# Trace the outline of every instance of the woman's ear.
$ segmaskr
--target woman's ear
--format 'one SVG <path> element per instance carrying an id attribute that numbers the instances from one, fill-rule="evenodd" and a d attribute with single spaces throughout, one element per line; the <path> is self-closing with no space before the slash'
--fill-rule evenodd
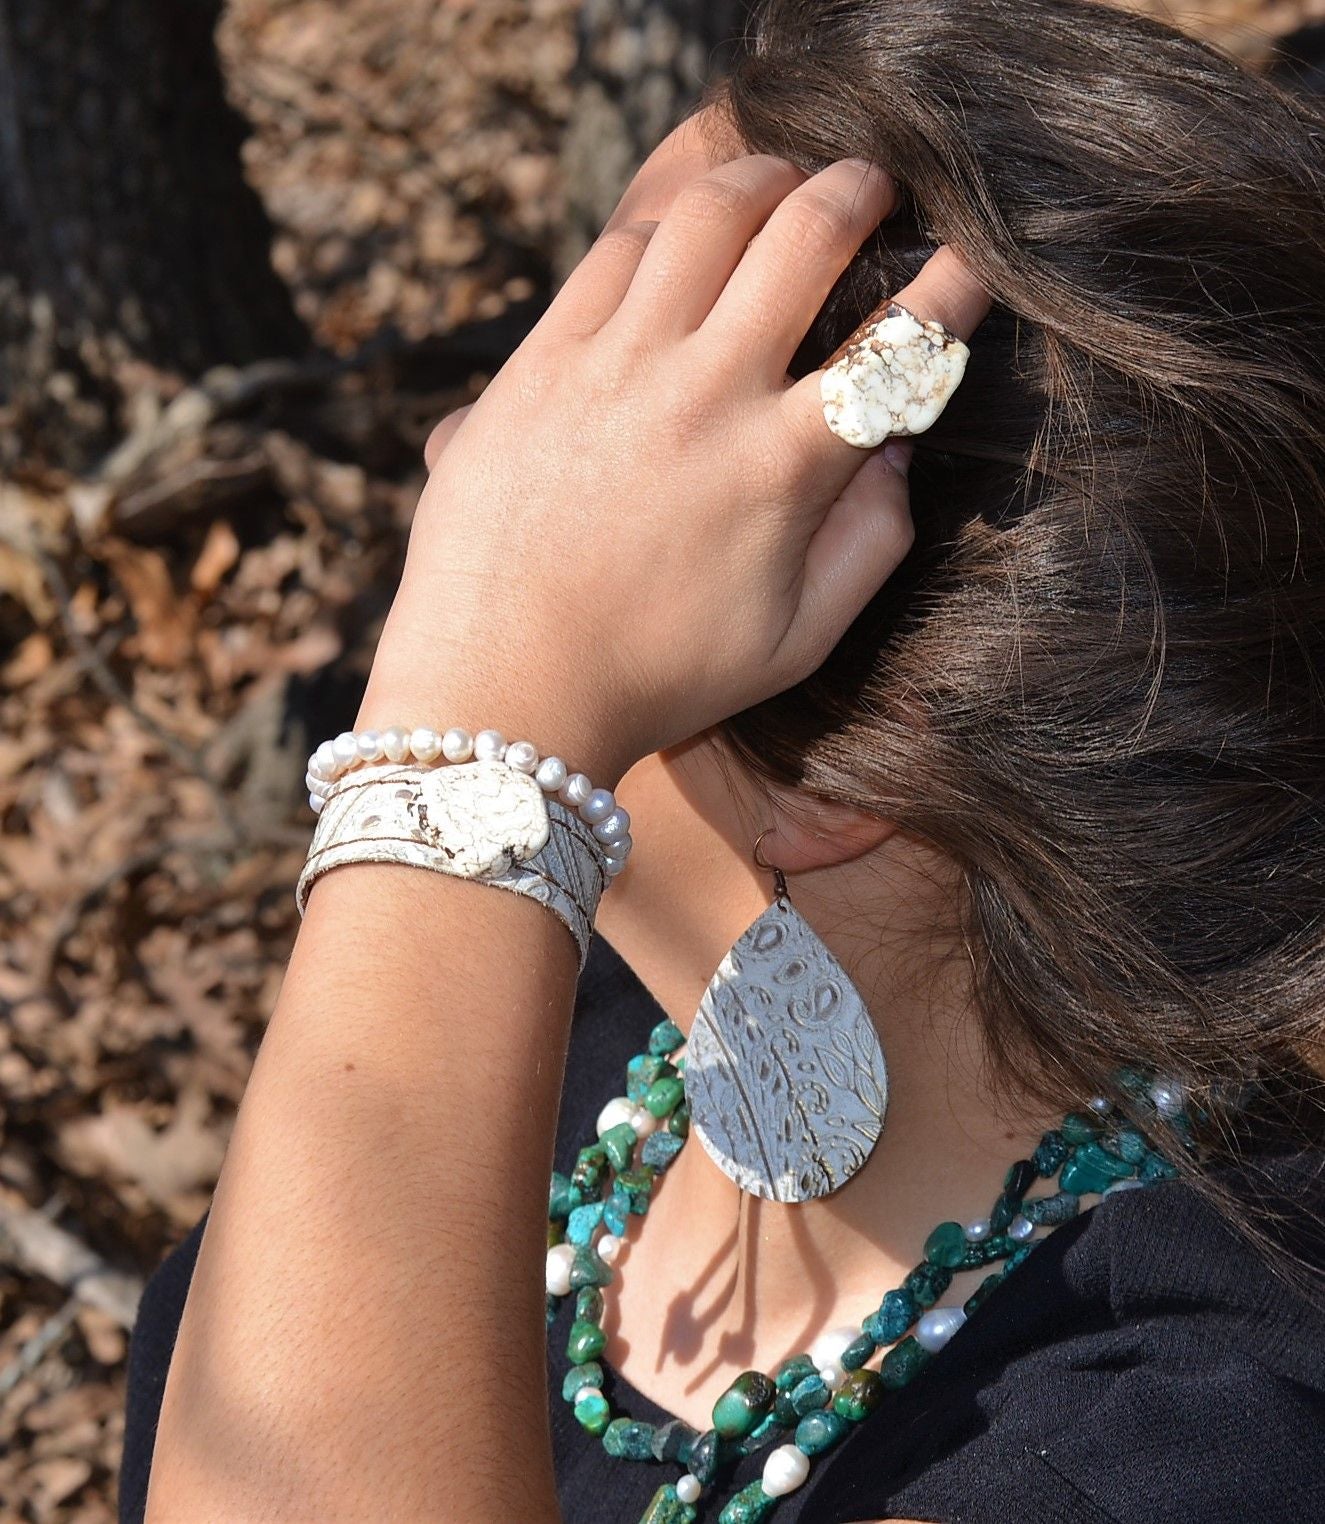
<path id="1" fill-rule="evenodd" d="M 894 823 L 847 806 L 774 786 L 766 790 L 772 816 L 767 820 L 768 831 L 760 848 L 760 856 L 771 866 L 777 866 L 789 874 L 834 866 L 858 858 L 882 845 L 897 829 Z"/>

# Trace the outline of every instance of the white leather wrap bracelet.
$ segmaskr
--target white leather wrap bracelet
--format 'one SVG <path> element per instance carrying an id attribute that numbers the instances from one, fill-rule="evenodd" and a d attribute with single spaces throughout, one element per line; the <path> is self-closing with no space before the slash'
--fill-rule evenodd
<path id="1" fill-rule="evenodd" d="M 295 896 L 302 915 L 314 880 L 334 867 L 359 862 L 397 863 L 476 880 L 532 897 L 557 914 L 574 936 L 583 970 L 600 894 L 622 868 L 629 851 L 629 821 L 606 790 L 595 790 L 581 774 L 568 775 L 557 758 L 551 771 L 537 765 L 533 748 L 507 747 L 496 732 L 451 732 L 471 744 L 448 748 L 457 760 L 448 762 L 432 744 L 436 732 L 385 732 L 386 747 L 372 731 L 352 759 L 349 734 L 323 746 L 310 760 L 309 775 L 318 822 Z M 415 736 L 423 739 L 416 748 L 407 743 Z"/>

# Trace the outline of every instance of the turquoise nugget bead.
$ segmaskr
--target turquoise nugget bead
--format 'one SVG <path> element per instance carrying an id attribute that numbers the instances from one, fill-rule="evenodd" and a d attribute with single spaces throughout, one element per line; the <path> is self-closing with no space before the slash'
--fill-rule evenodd
<path id="1" fill-rule="evenodd" d="M 717 1401 L 713 1409 L 713 1428 L 723 1439 L 741 1439 L 751 1434 L 772 1407 L 776 1391 L 772 1381 L 763 1372 L 747 1371 L 737 1377 Z"/>
<path id="2" fill-rule="evenodd" d="M 755 1481 L 732 1497 L 718 1515 L 718 1524 L 763 1524 L 775 1507 L 778 1499 L 765 1493 L 760 1482 Z"/>
<path id="3" fill-rule="evenodd" d="M 628 1203 L 630 1212 L 637 1215 L 644 1215 L 647 1210 L 651 1191 L 655 1176 L 651 1169 L 643 1166 L 617 1174 L 614 1193 L 624 1196 Z"/>
<path id="4" fill-rule="evenodd" d="M 1035 1225 L 1054 1226 L 1067 1222 L 1078 1214 L 1080 1207 L 1079 1197 L 1062 1191 L 1054 1195 L 1025 1201 L 1023 1205 L 1023 1215 Z"/>
<path id="5" fill-rule="evenodd" d="M 688 1137 L 690 1130 L 690 1113 L 687 1106 L 681 1105 L 674 1111 L 668 1123 L 668 1131 L 683 1140 Z"/>
<path id="6" fill-rule="evenodd" d="M 653 1082 L 666 1074 L 675 1074 L 675 1068 L 662 1057 L 648 1054 L 634 1056 L 627 1065 L 627 1095 L 632 1101 L 641 1102 Z"/>
<path id="7" fill-rule="evenodd" d="M 668 1116 L 684 1100 L 684 1084 L 678 1077 L 664 1077 L 654 1082 L 645 1095 L 643 1104 L 652 1115 L 660 1120 Z"/>
<path id="8" fill-rule="evenodd" d="M 634 1129 L 628 1122 L 622 1122 L 603 1133 L 599 1140 L 614 1170 L 619 1172 L 630 1169 L 638 1139 Z"/>
<path id="9" fill-rule="evenodd" d="M 577 1321 L 601 1322 L 604 1306 L 604 1300 L 601 1290 L 594 1286 L 585 1286 L 576 1293 L 575 1316 Z"/>
<path id="10" fill-rule="evenodd" d="M 798 1354 L 784 1359 L 774 1371 L 774 1384 L 778 1391 L 783 1392 L 789 1391 L 807 1376 L 817 1374 L 817 1369 L 807 1354 Z"/>
<path id="11" fill-rule="evenodd" d="M 1056 1129 L 1045 1133 L 1033 1154 L 1031 1162 L 1040 1176 L 1048 1178 L 1056 1174 L 1068 1157 L 1069 1148 L 1061 1133 Z"/>
<path id="12" fill-rule="evenodd" d="M 921 1308 L 931 1308 L 951 1283 L 953 1272 L 946 1267 L 929 1262 L 919 1266 L 906 1277 L 902 1289 L 910 1293 Z"/>
<path id="13" fill-rule="evenodd" d="M 877 1342 L 867 1333 L 862 1333 L 843 1351 L 839 1361 L 845 1371 L 851 1372 L 860 1368 L 871 1358 L 878 1348 Z"/>
<path id="14" fill-rule="evenodd" d="M 797 1447 L 811 1457 L 824 1453 L 838 1444 L 848 1431 L 849 1421 L 831 1409 L 810 1413 L 800 1420 L 795 1432 L 794 1441 Z"/>
<path id="15" fill-rule="evenodd" d="M 697 1517 L 696 1508 L 680 1501 L 674 1484 L 666 1483 L 658 1489 L 640 1520 L 640 1524 L 693 1524 Z"/>
<path id="16" fill-rule="evenodd" d="M 685 1042 L 684 1033 L 669 1019 L 664 1019 L 653 1028 L 648 1041 L 649 1055 L 668 1057 Z"/>
<path id="17" fill-rule="evenodd" d="M 551 1177 L 548 1212 L 549 1218 L 564 1221 L 573 1209 L 581 1203 L 582 1198 L 579 1192 L 572 1187 L 570 1179 L 565 1175 L 555 1171 Z"/>
<path id="18" fill-rule="evenodd" d="M 887 1292 L 878 1311 L 864 1321 L 863 1329 L 879 1346 L 890 1345 L 907 1332 L 920 1315 L 921 1309 L 916 1299 L 909 1290 L 904 1288 Z"/>
<path id="19" fill-rule="evenodd" d="M 967 1241 L 962 1227 L 958 1222 L 950 1221 L 939 1224 L 931 1233 L 924 1246 L 924 1257 L 932 1264 L 953 1270 L 960 1265 L 965 1255 Z"/>
<path id="20" fill-rule="evenodd" d="M 573 1413 L 577 1421 L 592 1435 L 603 1435 L 610 1425 L 610 1407 L 602 1393 L 585 1388 L 574 1402 Z"/>
<path id="21" fill-rule="evenodd" d="M 858 1369 L 849 1373 L 839 1389 L 833 1395 L 832 1408 L 839 1416 L 854 1422 L 860 1422 L 876 1409 L 883 1396 L 884 1386 L 881 1376 L 872 1370 Z"/>
<path id="22" fill-rule="evenodd" d="M 567 1345 L 567 1357 L 571 1364 L 579 1365 L 596 1360 L 605 1347 L 606 1336 L 601 1328 L 591 1322 L 577 1321 L 572 1324 Z"/>
<path id="23" fill-rule="evenodd" d="M 679 1461 L 685 1465 L 685 1456 L 699 1437 L 696 1430 L 679 1419 L 673 1419 L 655 1428 L 652 1443 L 653 1458 L 660 1462 Z"/>
<path id="24" fill-rule="evenodd" d="M 720 1438 L 715 1430 L 708 1430 L 692 1446 L 689 1458 L 685 1463 L 689 1466 L 690 1472 L 703 1486 L 709 1485 L 715 1478 L 719 1462 L 719 1450 Z"/>
<path id="25" fill-rule="evenodd" d="M 604 1205 L 600 1202 L 594 1202 L 576 1208 L 571 1212 L 566 1229 L 566 1238 L 572 1245 L 585 1246 L 590 1243 L 604 1213 Z"/>
<path id="26" fill-rule="evenodd" d="M 1179 1173 L 1175 1166 L 1158 1154 L 1152 1152 L 1143 1165 L 1140 1172 L 1140 1178 L 1147 1181 L 1162 1181 L 1176 1179 Z"/>
<path id="27" fill-rule="evenodd" d="M 684 1146 L 684 1139 L 670 1132 L 657 1131 L 646 1138 L 641 1151 L 641 1163 L 655 1169 L 665 1170 Z"/>
<path id="28" fill-rule="evenodd" d="M 562 1394 L 565 1401 L 573 1402 L 576 1392 L 583 1387 L 601 1388 L 604 1378 L 602 1367 L 597 1362 L 589 1362 L 569 1368 L 562 1383 Z"/>
<path id="29" fill-rule="evenodd" d="M 572 1186 L 582 1193 L 582 1199 L 597 1198 L 601 1193 L 607 1167 L 605 1150 L 596 1143 L 580 1150 L 571 1176 Z"/>
<path id="30" fill-rule="evenodd" d="M 630 1198 L 623 1192 L 614 1190 L 604 1204 L 603 1224 L 607 1231 L 619 1237 L 625 1232 L 627 1219 L 630 1213 Z"/>
<path id="31" fill-rule="evenodd" d="M 613 1272 L 599 1257 L 593 1247 L 581 1247 L 576 1250 L 570 1273 L 571 1288 L 577 1291 L 583 1287 L 590 1285 L 602 1287 L 608 1285 L 613 1278 Z"/>
<path id="32" fill-rule="evenodd" d="M 603 1448 L 613 1457 L 640 1461 L 653 1459 L 652 1450 L 653 1425 L 645 1422 L 623 1418 L 618 1418 L 609 1423 L 602 1437 Z"/>
<path id="33" fill-rule="evenodd" d="M 791 1391 L 790 1398 L 793 1411 L 798 1418 L 810 1412 L 827 1406 L 831 1399 L 832 1393 L 817 1371 L 814 1375 L 806 1377 Z"/>
<path id="34" fill-rule="evenodd" d="M 1085 1113 L 1073 1112 L 1066 1116 L 1059 1130 L 1067 1143 L 1076 1146 L 1092 1141 L 1100 1133 L 1101 1123 L 1093 1116 Z"/>
<path id="35" fill-rule="evenodd" d="M 893 1347 L 884 1358 L 880 1372 L 883 1385 L 895 1389 L 905 1385 L 921 1370 L 930 1357 L 914 1337 L 908 1336 Z"/>

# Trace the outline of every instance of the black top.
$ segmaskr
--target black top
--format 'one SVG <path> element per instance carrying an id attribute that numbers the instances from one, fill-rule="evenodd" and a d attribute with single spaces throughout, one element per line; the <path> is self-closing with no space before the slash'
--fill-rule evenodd
<path id="1" fill-rule="evenodd" d="M 1325 1311 L 1291 1290 L 1183 1183 L 1173 1182 L 1115 1194 L 1051 1234 L 907 1387 L 895 1392 L 830 1455 L 814 1461 L 809 1482 L 777 1506 L 775 1524 L 837 1524 L 896 1517 L 956 1524 L 1254 1524 L 1274 1520 L 1325 1520 Z M 596 935 L 579 985 L 557 1144 L 557 1167 L 567 1172 L 606 1099 L 622 1089 L 624 1067 L 663 1012 L 604 938 Z M 120 1511 L 122 1524 L 142 1519 L 152 1444 L 168 1364 L 202 1229 L 201 1222 L 150 1277 L 132 1339 Z M 560 1394 L 569 1309 L 564 1307 L 549 1339 L 550 1412 L 561 1507 L 568 1524 L 635 1524 L 660 1482 L 677 1478 L 680 1468 L 613 1459 L 576 1422 Z M 1281 1164 L 1308 1254 L 1325 1265 L 1325 1236 L 1311 1214 L 1325 1210 L 1325 1158 L 1300 1155 Z M 609 1378 L 614 1409 L 654 1423 L 668 1417 L 620 1378 Z M 761 1475 L 762 1455 L 745 1458 L 730 1483 L 743 1485 Z M 731 1485 L 699 1517 L 711 1524 Z"/>

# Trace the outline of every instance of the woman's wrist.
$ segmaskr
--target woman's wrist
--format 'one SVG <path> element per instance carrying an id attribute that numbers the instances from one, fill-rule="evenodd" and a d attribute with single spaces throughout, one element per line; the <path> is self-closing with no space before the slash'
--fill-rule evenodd
<path id="1" fill-rule="evenodd" d="M 430 727 L 440 733 L 458 725 L 473 733 L 488 728 L 499 730 L 507 742 L 530 741 L 541 756 L 561 757 L 570 772 L 587 774 L 596 788 L 613 789 L 638 756 L 614 721 L 611 705 L 561 677 L 555 657 L 544 661 L 532 652 L 523 667 L 508 654 L 491 649 L 489 643 L 463 660 L 449 659 L 434 646 L 429 650 L 397 646 L 384 641 L 379 648 L 355 725 L 355 730 Z"/>

